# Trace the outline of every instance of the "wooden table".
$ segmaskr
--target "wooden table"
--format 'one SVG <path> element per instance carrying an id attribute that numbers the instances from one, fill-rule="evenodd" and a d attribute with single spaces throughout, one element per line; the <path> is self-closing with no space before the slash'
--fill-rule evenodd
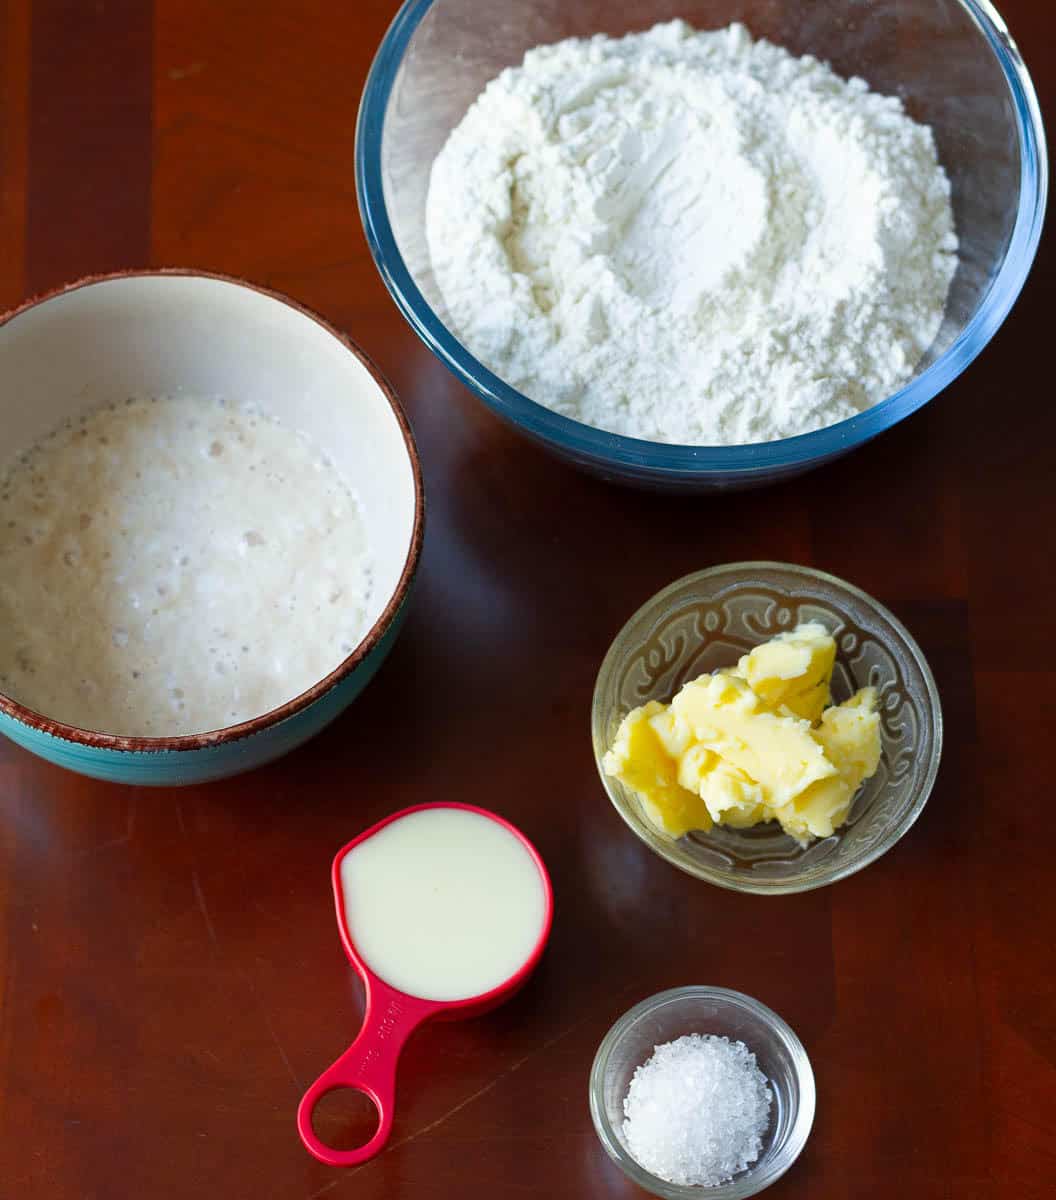
<path id="1" fill-rule="evenodd" d="M 745 990 L 780 1011 L 799 1032 L 815 1064 L 819 1093 L 815 1131 L 798 1166 L 769 1194 L 790 1199 L 1048 1197 L 1055 1168 L 1056 978 L 1051 803 L 1056 674 L 1053 460 L 1056 422 L 1043 363 L 1052 349 L 1053 254 L 1046 248 L 1008 325 L 969 373 L 914 418 L 844 461 L 776 489 L 693 502 L 630 493 L 575 474 L 502 428 L 417 342 L 380 284 L 362 237 L 352 184 L 353 125 L 361 81 L 395 5 L 245 0 L 11 0 L 0 6 L 0 307 L 85 273 L 146 264 L 194 265 L 245 276 L 289 293 L 345 328 L 382 364 L 407 406 L 422 453 L 430 512 L 423 565 L 409 623 L 389 662 L 361 700 L 322 737 L 273 767 L 227 783 L 177 792 L 128 790 L 67 775 L 0 740 L 0 1194 L 5 1200 L 378 1197 L 637 1196 L 599 1148 L 586 1107 L 587 1070 L 600 1037 L 620 1013 L 650 992 L 702 981 Z M 593 676 L 612 635 L 641 600 L 680 574 L 716 562 L 753 557 L 815 563 L 886 599 L 919 639 L 939 678 L 948 738 L 939 784 L 913 833 L 870 870 L 827 890 L 777 900 L 730 894 L 689 879 L 653 856 L 625 830 L 598 785 L 586 728 Z M 342 842 L 394 808 L 444 796 L 492 805 L 525 828 L 550 864 L 558 901 L 552 945 L 534 981 L 510 1006 L 475 1022 L 426 1027 L 407 1050 L 395 1133 L 386 1153 L 355 1173 L 327 1170 L 301 1150 L 292 1119 L 301 1091 L 355 1034 L 362 997 L 338 943 L 329 901 L 328 861 Z M 1046 101 L 1054 96 L 1056 19 L 1044 4 L 1007 0 L 1004 7 Z"/>

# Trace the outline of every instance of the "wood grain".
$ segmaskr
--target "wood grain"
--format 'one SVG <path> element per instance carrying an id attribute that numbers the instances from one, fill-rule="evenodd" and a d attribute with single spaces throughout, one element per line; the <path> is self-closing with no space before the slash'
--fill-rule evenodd
<path id="1" fill-rule="evenodd" d="M 9 0 L 0 10 L 0 244 L 4 248 L 0 258 L 0 310 L 13 306 L 22 299 L 24 290 L 23 276 L 26 217 L 28 109 L 29 101 L 29 45 L 30 11 L 29 0 Z"/>
<path id="2" fill-rule="evenodd" d="M 1047 244 L 1011 319 L 976 365 L 924 411 L 849 458 L 773 490 L 689 502 L 625 492 L 574 474 L 498 425 L 415 340 L 381 286 L 361 235 L 352 180 L 353 125 L 360 87 L 393 5 L 265 2 L 14 0 L 0 7 L 0 304 L 83 273 L 151 262 L 233 271 L 288 291 L 347 329 L 379 362 L 405 401 L 423 457 L 429 508 L 425 555 L 409 621 L 388 663 L 360 702 L 309 747 L 252 776 L 176 793 L 127 790 L 73 777 L 0 741 L 0 1197 L 22 1200 L 380 1197 L 630 1197 L 637 1194 L 600 1152 L 586 1108 L 587 1071 L 599 1038 L 624 1009 L 654 991 L 696 980 L 744 989 L 779 1010 L 804 1038 L 819 1080 L 819 1116 L 803 1159 L 769 1194 L 778 1199 L 1033 1200 L 1050 1194 L 1056 1144 L 1048 1115 L 1056 1083 L 1056 1002 L 1048 770 L 1056 688 L 1052 455 L 1056 424 L 1044 370 L 1055 272 Z M 586 727 L 594 674 L 611 637 L 641 600 L 683 572 L 742 557 L 786 559 L 823 566 L 887 600 L 919 639 L 939 678 L 948 737 L 938 787 L 913 833 L 871 869 L 824 892 L 775 900 L 723 893 L 684 877 L 645 851 L 613 813 L 596 780 Z M 555 879 L 554 940 L 534 981 L 510 1005 L 478 1021 L 425 1028 L 406 1051 L 393 1145 L 377 1161 L 345 1175 L 315 1164 L 298 1145 L 292 1117 L 301 1091 L 355 1034 L 362 1000 L 332 927 L 327 872 L 332 851 L 369 823 L 407 803 L 447 796 L 500 809 L 536 841 Z M 1046 103 L 1054 99 L 1056 18 L 1048 6 L 1009 0 L 1004 6 Z"/>
<path id="3" fill-rule="evenodd" d="M 32 295 L 87 274 L 145 265 L 149 247 L 151 179 L 151 6 L 138 0 L 108 0 L 104 3 L 70 3 L 65 0 L 33 0 L 31 25 L 26 286 Z"/>

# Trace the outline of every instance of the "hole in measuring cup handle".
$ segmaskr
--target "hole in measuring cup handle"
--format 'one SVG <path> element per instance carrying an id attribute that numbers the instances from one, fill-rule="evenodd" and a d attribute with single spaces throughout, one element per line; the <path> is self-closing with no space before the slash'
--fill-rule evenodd
<path id="1" fill-rule="evenodd" d="M 377 1134 L 381 1125 L 381 1112 L 375 1099 L 362 1088 L 339 1085 L 319 1093 L 310 1115 L 312 1130 L 321 1143 L 334 1153 L 355 1151 L 369 1144 Z"/>
<path id="2" fill-rule="evenodd" d="M 384 1105 L 374 1091 L 362 1084 L 342 1083 L 332 1078 L 333 1067 L 310 1087 L 302 1099 L 297 1114 L 298 1131 L 305 1147 L 317 1160 L 329 1166 L 342 1167 L 354 1166 L 366 1162 L 380 1152 L 389 1138 L 392 1125 L 392 1105 Z M 377 1127 L 369 1138 L 360 1145 L 352 1147 L 333 1146 L 321 1138 L 315 1129 L 315 1113 L 327 1096 L 354 1091 L 361 1095 L 374 1107 L 377 1118 Z"/>
<path id="3" fill-rule="evenodd" d="M 397 1063 L 405 1042 L 418 1026 L 436 1013 L 439 1005 L 397 992 L 361 969 L 367 992 L 367 1005 L 360 1031 L 353 1043 L 311 1086 L 301 1100 L 297 1114 L 297 1128 L 303 1144 L 314 1157 L 327 1165 L 345 1167 L 358 1165 L 369 1160 L 381 1151 L 390 1136 L 394 1116 Z M 316 1108 L 327 1094 L 343 1090 L 354 1090 L 364 1095 L 376 1108 L 378 1119 L 377 1129 L 367 1141 L 353 1149 L 330 1146 L 316 1132 L 314 1118 Z"/>

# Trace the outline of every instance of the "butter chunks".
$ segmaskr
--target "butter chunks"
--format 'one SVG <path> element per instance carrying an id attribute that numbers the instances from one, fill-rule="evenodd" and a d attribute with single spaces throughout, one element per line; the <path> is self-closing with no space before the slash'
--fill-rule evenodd
<path id="1" fill-rule="evenodd" d="M 838 764 L 842 775 L 856 787 L 875 773 L 879 765 L 881 751 L 880 724 L 875 687 L 867 687 L 859 690 L 853 697 L 840 706 L 827 709 L 815 734 L 831 760 Z"/>
<path id="2" fill-rule="evenodd" d="M 622 721 L 612 747 L 604 757 L 603 767 L 607 774 L 617 778 L 638 795 L 649 819 L 663 832 L 677 839 L 691 830 L 709 831 L 713 822 L 699 793 L 683 787 L 679 781 L 679 760 L 668 751 L 653 725 L 652 718 L 659 717 L 663 725 L 668 711 L 665 705 L 652 701 L 631 711 Z"/>
<path id="3" fill-rule="evenodd" d="M 775 815 L 787 833 L 801 841 L 830 836 L 846 819 L 853 799 L 861 784 L 875 773 L 879 765 L 881 746 L 879 714 L 876 709 L 876 694 L 874 688 L 864 688 L 843 704 L 826 710 L 817 729 L 812 732 L 828 758 L 837 768 L 838 774 L 812 785 L 788 804 L 775 810 Z"/>
<path id="4" fill-rule="evenodd" d="M 773 819 L 802 844 L 832 834 L 846 819 L 858 787 L 878 769 L 881 744 L 875 689 L 864 688 L 842 705 L 830 706 L 829 684 L 835 657 L 835 642 L 819 623 L 810 623 L 778 637 L 743 656 L 738 665 L 688 682 L 667 706 L 654 701 L 627 714 L 603 763 L 604 770 L 637 793 L 650 820 L 662 831 L 676 838 L 693 829 L 708 831 L 715 822 L 740 829 Z"/>
<path id="5" fill-rule="evenodd" d="M 630 712 L 621 724 L 612 747 L 603 760 L 603 769 L 637 793 L 650 820 L 663 832 L 677 838 L 692 830 L 709 831 L 715 821 L 744 828 L 763 819 L 763 792 L 750 777 L 695 740 L 690 726 L 669 707 L 653 701 Z"/>
<path id="6" fill-rule="evenodd" d="M 830 702 L 830 680 L 835 659 L 836 643 L 824 626 L 817 622 L 810 622 L 761 644 L 740 659 L 736 671 L 763 702 L 773 709 L 783 708 L 793 715 L 815 723 Z"/>
<path id="7" fill-rule="evenodd" d="M 783 805 L 816 781 L 836 774 L 836 769 L 826 758 L 822 746 L 812 738 L 809 722 L 768 709 L 746 681 L 735 676 L 705 675 L 686 684 L 673 700 L 671 708 L 691 729 L 695 740 L 762 786 L 770 806 Z"/>

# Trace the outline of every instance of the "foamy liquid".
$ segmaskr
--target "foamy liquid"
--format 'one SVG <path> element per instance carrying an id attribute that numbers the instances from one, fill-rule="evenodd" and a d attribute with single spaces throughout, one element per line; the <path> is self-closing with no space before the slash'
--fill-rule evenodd
<path id="1" fill-rule="evenodd" d="M 257 716 L 295 697 L 337 667 L 363 636 L 371 580 L 365 525 L 352 490 L 320 448 L 252 407 L 221 400 L 178 396 L 123 400 L 64 424 L 0 470 L 0 691 L 53 719 L 90 729 L 132 736 L 169 736 L 209 731 Z"/>

